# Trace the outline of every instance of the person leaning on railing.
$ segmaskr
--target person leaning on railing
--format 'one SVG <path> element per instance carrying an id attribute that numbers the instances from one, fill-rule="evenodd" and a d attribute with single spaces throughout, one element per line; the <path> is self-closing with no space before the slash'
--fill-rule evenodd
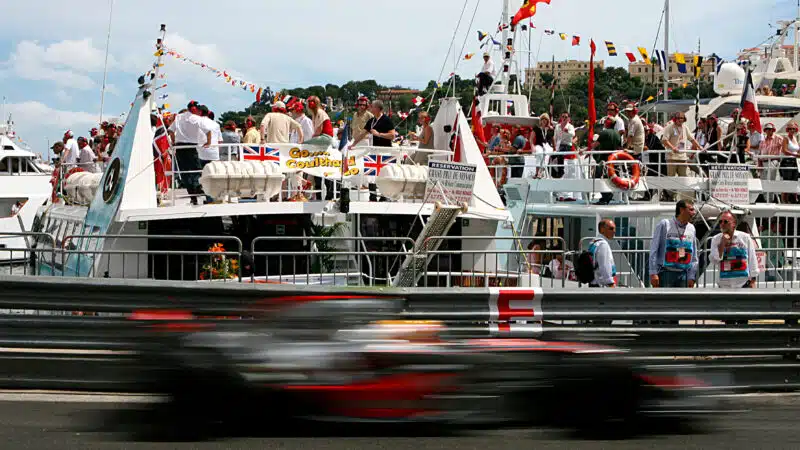
<path id="1" fill-rule="evenodd" d="M 661 140 L 662 143 L 669 152 L 667 155 L 667 175 L 671 177 L 674 176 L 686 177 L 688 174 L 687 164 L 689 155 L 687 151 L 690 143 L 692 144 L 694 149 L 700 149 L 700 145 L 694 137 L 686 124 L 686 116 L 682 113 L 676 113 L 673 117 L 672 121 L 664 128 Z"/>
<path id="2" fill-rule="evenodd" d="M 696 213 L 694 205 L 692 200 L 685 199 L 677 202 L 675 218 L 661 220 L 657 226 L 652 238 L 649 256 L 649 270 L 651 287 L 676 288 L 694 287 L 698 268 L 697 243 L 695 226 L 690 222 Z"/>

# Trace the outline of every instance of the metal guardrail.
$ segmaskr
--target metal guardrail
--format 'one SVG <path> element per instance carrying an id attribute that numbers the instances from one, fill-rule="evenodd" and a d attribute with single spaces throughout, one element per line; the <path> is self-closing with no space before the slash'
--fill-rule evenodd
<path id="1" fill-rule="evenodd" d="M 767 389 L 800 390 L 800 298 L 793 291 L 657 290 L 632 289 L 615 291 L 613 296 L 604 295 L 606 291 L 587 294 L 586 290 L 505 288 L 464 289 L 388 288 L 349 288 L 306 286 L 257 285 L 234 283 L 224 285 L 136 280 L 45 278 L 0 276 L 0 309 L 67 310 L 88 311 L 98 315 L 70 316 L 19 316 L 0 313 L 0 388 L 126 391 L 134 389 L 143 369 L 134 363 L 134 354 L 148 342 L 136 330 L 138 323 L 123 318 L 134 310 L 181 309 L 197 315 L 235 317 L 242 321 L 252 317 L 252 304 L 278 297 L 304 295 L 370 295 L 406 298 L 405 316 L 411 319 L 441 320 L 448 325 L 448 332 L 460 337 L 518 337 L 561 338 L 600 342 L 634 350 L 630 357 L 651 368 L 695 370 L 715 376 L 720 390 L 757 391 Z"/>

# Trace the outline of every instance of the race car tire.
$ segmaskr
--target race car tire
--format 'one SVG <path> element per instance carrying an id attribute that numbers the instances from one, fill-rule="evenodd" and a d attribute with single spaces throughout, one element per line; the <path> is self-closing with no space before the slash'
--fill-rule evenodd
<path id="1" fill-rule="evenodd" d="M 589 368 L 583 367 L 584 373 L 559 377 L 555 382 L 554 388 L 549 391 L 547 406 L 550 411 L 550 418 L 556 426 L 583 434 L 619 437 L 636 432 L 640 408 L 645 394 L 642 382 L 627 369 L 619 367 L 601 367 Z"/>

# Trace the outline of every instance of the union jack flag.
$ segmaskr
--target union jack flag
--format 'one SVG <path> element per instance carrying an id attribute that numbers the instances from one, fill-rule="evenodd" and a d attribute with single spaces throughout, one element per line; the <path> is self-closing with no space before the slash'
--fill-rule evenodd
<path id="1" fill-rule="evenodd" d="M 269 161 L 280 162 L 280 151 L 281 150 L 264 146 L 245 146 L 243 149 L 243 160 L 248 161 Z"/>
<path id="2" fill-rule="evenodd" d="M 397 163 L 397 157 L 389 155 L 366 155 L 364 158 L 364 174 L 368 176 L 378 176 L 382 168 L 388 165 Z"/>

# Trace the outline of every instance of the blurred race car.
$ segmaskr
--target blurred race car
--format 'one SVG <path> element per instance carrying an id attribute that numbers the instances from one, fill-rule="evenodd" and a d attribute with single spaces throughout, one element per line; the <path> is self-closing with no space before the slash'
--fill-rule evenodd
<path id="1" fill-rule="evenodd" d="M 256 421 L 273 426 L 290 419 L 354 422 L 429 423 L 463 426 L 541 425 L 580 430 L 629 430 L 652 418 L 682 419 L 705 408 L 691 392 L 699 383 L 691 378 L 649 374 L 621 359 L 627 353 L 617 348 L 573 342 L 554 342 L 532 339 L 469 339 L 452 336 L 442 322 L 402 320 L 403 298 L 333 297 L 295 297 L 273 300 L 250 319 L 206 322 L 190 316 L 172 313 L 136 314 L 133 318 L 157 338 L 140 353 L 141 362 L 149 369 L 157 391 L 168 394 L 172 416 L 191 421 L 197 427 L 212 423 Z"/>

